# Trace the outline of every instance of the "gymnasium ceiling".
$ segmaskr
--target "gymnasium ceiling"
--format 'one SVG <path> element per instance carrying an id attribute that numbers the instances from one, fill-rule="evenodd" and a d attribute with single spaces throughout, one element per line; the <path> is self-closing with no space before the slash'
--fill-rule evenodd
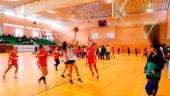
<path id="1" fill-rule="evenodd" d="M 26 4 L 31 3 L 39 0 L 0 0 L 0 7 L 8 7 L 12 8 Z"/>
<path id="2" fill-rule="evenodd" d="M 120 17 L 133 14 L 149 12 L 154 11 L 168 10 L 170 4 L 170 0 L 114 0 L 114 7 L 112 8 L 112 3 L 110 2 L 113 0 L 0 0 L 0 8 L 4 7 L 4 6 L 8 8 L 19 8 L 23 5 L 27 7 L 25 7 L 26 12 L 28 12 L 32 14 L 38 14 L 38 16 L 40 16 L 54 20 L 70 20 L 77 19 L 82 20 L 80 19 L 85 19 L 102 18 L 115 16 L 116 17 Z M 112 12 L 112 9 L 115 11 Z M 122 7 L 122 11 L 121 9 Z"/>
<path id="3" fill-rule="evenodd" d="M 39 14 L 52 18 L 57 19 L 57 17 L 60 17 L 67 18 L 72 15 L 74 15 L 76 17 L 81 19 L 86 18 L 86 19 L 93 18 L 111 17 L 112 15 L 112 3 L 107 3 L 106 0 L 96 0 L 94 1 L 85 3 L 73 6 L 71 6 L 63 8 L 58 8 L 51 10 L 53 11 L 40 12 Z M 129 15 L 134 14 L 147 12 L 152 11 L 156 11 L 167 10 L 169 6 L 170 2 L 170 0 L 116 0 L 116 2 L 114 3 L 118 3 L 113 6 L 115 6 L 113 10 L 114 10 L 113 14 L 114 16 L 119 15 L 117 16 Z M 124 5 L 122 12 L 121 9 L 122 7 L 125 1 L 126 1 L 125 7 Z"/>

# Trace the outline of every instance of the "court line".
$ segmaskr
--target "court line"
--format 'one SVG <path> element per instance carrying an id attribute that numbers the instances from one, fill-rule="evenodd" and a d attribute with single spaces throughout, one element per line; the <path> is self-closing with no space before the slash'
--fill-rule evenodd
<path id="1" fill-rule="evenodd" d="M 67 92 L 73 93 L 78 95 L 79 96 L 92 96 L 92 95 L 82 92 L 76 91 L 78 90 L 73 90 L 65 88 L 63 88 L 55 87 L 53 91 L 57 90 L 61 90 Z M 45 96 L 45 95 L 49 93 L 43 93 L 38 95 L 42 96 L 41 95 Z"/>
<path id="2" fill-rule="evenodd" d="M 133 92 L 132 96 L 139 96 L 137 95 L 136 95 L 139 90 L 139 88 L 141 85 L 145 75 L 141 74 L 143 75 L 141 75 L 136 87 L 135 86 L 135 90 Z"/>
<path id="3" fill-rule="evenodd" d="M 66 82 L 59 84 L 55 86 L 53 86 L 49 88 L 42 91 L 36 93 L 31 96 L 36 96 L 50 90 L 63 85 L 69 83 L 69 81 L 66 81 Z M 105 70 L 103 69 L 109 68 L 109 67 L 114 65 L 115 64 L 110 64 L 108 65 L 101 68 L 100 67 L 100 71 Z M 91 75 L 90 71 L 89 73 L 87 73 L 81 76 L 81 77 L 85 77 L 86 76 Z M 77 80 L 77 78 L 72 79 L 75 80 Z"/>

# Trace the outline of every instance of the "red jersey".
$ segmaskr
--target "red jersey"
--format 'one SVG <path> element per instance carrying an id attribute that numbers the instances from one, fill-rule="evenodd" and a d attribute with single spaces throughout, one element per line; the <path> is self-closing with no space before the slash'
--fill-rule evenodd
<path id="1" fill-rule="evenodd" d="M 124 53 L 124 48 L 122 48 L 122 53 Z"/>
<path id="2" fill-rule="evenodd" d="M 78 53 L 78 49 L 75 49 L 74 52 L 75 55 L 79 54 Z"/>
<path id="3" fill-rule="evenodd" d="M 80 48 L 80 53 L 84 53 L 84 48 Z"/>
<path id="4" fill-rule="evenodd" d="M 112 54 L 114 54 L 114 48 L 112 48 Z"/>
<path id="5" fill-rule="evenodd" d="M 53 55 L 55 59 L 59 59 L 60 55 L 60 53 L 56 51 L 54 51 Z"/>
<path id="6" fill-rule="evenodd" d="M 47 66 L 47 62 L 48 52 L 45 50 L 39 50 L 39 51 L 38 55 L 42 55 L 40 56 L 38 56 L 38 66 L 41 68 L 46 68 Z"/>
<path id="7" fill-rule="evenodd" d="M 148 53 L 147 52 L 147 50 L 144 50 L 144 54 Z"/>
<path id="8" fill-rule="evenodd" d="M 18 64 L 18 57 L 16 52 L 12 51 L 11 54 L 11 58 L 10 56 L 11 62 L 11 64 Z"/>
<path id="9" fill-rule="evenodd" d="M 87 56 L 88 64 L 95 64 L 96 62 L 95 63 L 96 59 L 95 57 L 96 53 L 95 50 L 96 52 L 95 47 L 89 47 L 87 50 Z"/>
<path id="10" fill-rule="evenodd" d="M 140 49 L 138 49 L 138 53 L 140 54 Z"/>

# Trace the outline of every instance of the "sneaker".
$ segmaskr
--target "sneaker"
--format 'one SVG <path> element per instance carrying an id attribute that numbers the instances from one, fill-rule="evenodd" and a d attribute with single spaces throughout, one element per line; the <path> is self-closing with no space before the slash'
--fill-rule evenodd
<path id="1" fill-rule="evenodd" d="M 99 79 L 99 75 L 97 75 L 97 79 Z"/>
<path id="2" fill-rule="evenodd" d="M 94 77 L 94 72 L 92 72 L 92 77 Z"/>
<path id="3" fill-rule="evenodd" d="M 56 71 L 58 71 L 58 68 L 56 68 Z"/>
<path id="4" fill-rule="evenodd" d="M 79 83 L 80 82 L 83 82 L 81 78 L 78 78 Z"/>
<path id="5" fill-rule="evenodd" d="M 73 80 L 71 79 L 69 79 L 69 81 L 72 85 L 73 84 Z"/>
<path id="6" fill-rule="evenodd" d="M 62 76 L 60 77 L 65 78 L 65 75 L 63 74 L 60 75 Z"/>
<path id="7" fill-rule="evenodd" d="M 5 80 L 6 76 L 4 74 L 3 76 L 3 80 Z"/>

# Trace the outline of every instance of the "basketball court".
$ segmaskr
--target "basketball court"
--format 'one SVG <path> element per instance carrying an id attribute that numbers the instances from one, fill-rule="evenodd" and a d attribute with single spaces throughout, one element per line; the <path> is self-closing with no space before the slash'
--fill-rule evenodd
<path id="1" fill-rule="evenodd" d="M 145 51 L 144 48 L 146 48 L 149 55 L 151 51 L 150 45 L 157 43 L 163 46 L 167 46 L 167 50 L 170 45 L 170 8 L 169 10 L 170 0 L 0 0 L 0 96 L 148 96 L 145 90 L 145 86 L 147 82 L 146 75 L 144 72 L 144 68 L 147 62 L 147 57 L 143 56 Z M 60 56 L 60 63 L 56 71 L 54 64 L 56 63 L 52 55 L 47 58 L 48 74 L 46 77 L 47 83 L 45 87 L 43 83 L 39 85 L 38 80 L 42 73 L 41 72 L 37 63 L 37 59 L 35 56 L 37 49 L 39 53 L 39 45 L 44 45 L 44 48 L 50 53 L 57 47 L 61 50 L 63 47 L 63 41 L 73 44 L 74 42 L 75 49 L 78 53 L 75 52 L 76 56 L 76 62 L 80 75 L 83 82 L 78 82 L 74 69 L 73 72 L 73 80 L 74 84 L 70 84 L 69 79 L 69 71 L 66 71 L 65 78 L 60 77 L 65 67 L 63 60 L 64 56 Z M 105 54 L 105 60 L 101 60 L 99 55 L 97 58 L 96 63 L 100 74 L 100 78 L 93 77 L 89 69 L 87 62 L 87 58 L 82 58 L 78 55 L 82 47 L 84 53 L 90 41 L 97 43 L 97 48 L 109 46 L 110 60 L 106 60 Z M 170 92 L 170 82 L 168 78 L 170 74 L 169 60 L 165 59 L 165 54 L 164 59 L 168 62 L 165 63 L 160 82 L 158 92 L 156 96 L 169 96 Z M 8 66 L 9 54 L 11 51 L 11 46 L 15 46 L 17 48 L 18 68 L 17 79 L 13 78 L 15 70 L 14 66 L 6 75 L 7 78 L 3 79 L 4 72 Z M 128 55 L 128 50 L 130 50 L 130 55 Z"/>
<path id="2" fill-rule="evenodd" d="M 81 59 L 77 60 L 77 62 L 83 81 L 83 83 L 76 82 L 76 79 L 74 85 L 71 85 L 66 78 L 62 78 L 61 79 L 60 74 L 63 70 L 64 64 L 61 63 L 60 67 L 59 65 L 59 71 L 55 71 L 53 58 L 51 57 L 47 60 L 49 60 L 49 74 L 48 78 L 49 88 L 45 89 L 43 85 L 39 86 L 37 81 L 37 77 L 40 73 L 40 72 L 37 67 L 37 65 L 34 58 L 33 57 L 32 53 L 20 53 L 19 56 L 20 56 L 19 61 L 20 68 L 18 77 L 20 78 L 17 80 L 13 79 L 13 73 L 9 71 L 8 77 L 5 81 L 1 80 L 1 86 L 0 93 L 4 95 L 5 96 L 24 96 L 22 95 L 29 96 L 67 96 L 71 94 L 71 95 L 76 96 L 111 96 L 109 95 L 116 96 L 145 96 L 145 92 L 144 88 L 146 83 L 145 74 L 143 73 L 145 64 L 146 62 L 146 58 L 138 57 L 134 55 L 130 56 L 126 55 L 125 56 L 119 55 L 116 56 L 116 59 L 112 59 L 108 61 L 103 61 L 99 60 L 97 61 L 99 68 L 101 76 L 100 80 L 95 80 L 97 79 L 92 78 L 88 68 L 85 64 L 85 59 Z M 170 84 L 168 79 L 167 81 L 167 72 L 166 68 L 165 68 L 162 73 L 162 78 L 160 84 L 160 89 L 158 93 L 158 96 L 168 96 L 169 92 L 169 90 L 168 92 Z M 8 55 L 6 54 L 2 54 L 0 59 L 1 61 L 1 72 L 2 74 L 4 70 L 3 68 L 7 67 L 6 61 L 8 57 Z"/>

